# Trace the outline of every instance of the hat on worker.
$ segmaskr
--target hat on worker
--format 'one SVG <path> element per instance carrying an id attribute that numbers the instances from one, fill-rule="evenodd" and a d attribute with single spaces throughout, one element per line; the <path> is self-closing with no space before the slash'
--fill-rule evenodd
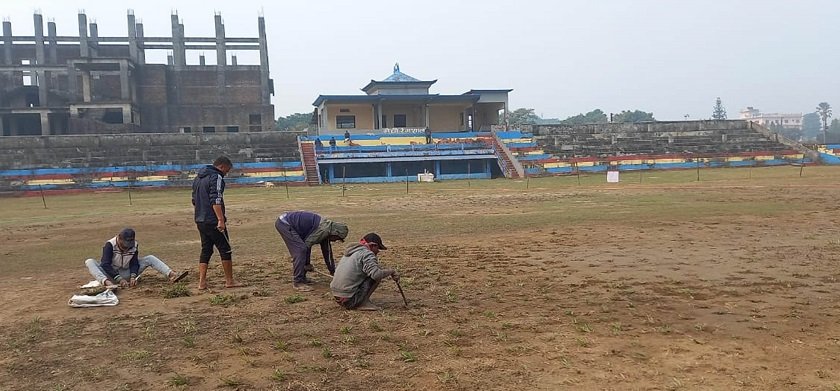
<path id="1" fill-rule="evenodd" d="M 387 250 L 387 247 L 382 243 L 382 239 L 381 238 L 378 234 L 374 233 L 368 233 L 363 237 L 362 241 L 363 245 L 365 243 L 373 243 L 377 244 L 379 248 L 383 250 Z"/>

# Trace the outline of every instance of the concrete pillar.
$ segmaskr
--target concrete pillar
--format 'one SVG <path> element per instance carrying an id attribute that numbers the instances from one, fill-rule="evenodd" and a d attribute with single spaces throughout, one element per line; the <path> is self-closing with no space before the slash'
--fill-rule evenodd
<path id="1" fill-rule="evenodd" d="M 130 100 L 131 97 L 130 92 L 129 71 L 128 62 L 124 60 L 120 60 L 120 77 L 121 99 L 124 100 Z"/>
<path id="2" fill-rule="evenodd" d="M 167 65 L 171 65 L 170 66 L 174 65 L 174 60 L 173 55 L 169 54 L 171 55 L 167 55 Z"/>
<path id="3" fill-rule="evenodd" d="M 215 17 L 216 48 L 217 59 L 216 66 L 222 66 L 226 65 L 226 55 L 225 32 L 224 25 L 222 20 L 221 15 L 217 14 Z"/>
<path id="4" fill-rule="evenodd" d="M 46 136 L 51 135 L 48 113 L 49 112 L 43 111 L 40 113 L 41 131 L 41 135 Z"/>
<path id="5" fill-rule="evenodd" d="M 71 95 L 70 102 L 77 101 L 79 95 L 78 84 L 78 74 L 76 69 L 75 64 L 71 64 L 68 68 L 68 85 L 69 91 Z"/>
<path id="6" fill-rule="evenodd" d="M 371 105 L 371 113 L 373 120 L 373 128 L 374 130 L 379 128 L 379 124 L 380 120 L 376 115 L 376 107 L 375 105 Z"/>
<path id="7" fill-rule="evenodd" d="M 265 24 L 265 20 L 263 16 L 258 17 L 258 25 L 259 35 L 258 39 L 259 43 L 260 59 L 260 75 L 261 89 L 262 105 L 270 105 L 269 76 L 269 62 L 267 46 L 267 42 Z"/>
<path id="8" fill-rule="evenodd" d="M 82 94 L 84 102 L 92 102 L 91 95 L 91 77 L 89 72 L 82 71 Z"/>
<path id="9" fill-rule="evenodd" d="M 144 28 L 142 23 L 137 23 L 136 26 L 137 42 L 138 46 L 137 59 L 137 64 L 145 64 L 145 51 L 143 47 L 144 43 Z"/>
<path id="10" fill-rule="evenodd" d="M 508 107 L 509 101 L 507 97 L 506 98 L 503 112 L 504 118 L 503 116 L 505 128 L 506 131 L 510 130 Z"/>
<path id="11" fill-rule="evenodd" d="M 89 24 L 90 38 L 90 49 L 91 57 L 99 57 L 99 47 L 98 24 L 94 22 Z"/>
<path id="12" fill-rule="evenodd" d="M 199 65 L 201 66 L 205 66 L 206 64 L 205 56 L 202 53 L 199 57 Z"/>
<path id="13" fill-rule="evenodd" d="M 57 55 L 57 42 L 56 37 L 57 35 L 55 22 L 50 21 L 52 22 L 48 22 L 48 41 L 49 45 L 48 50 L 48 55 L 47 62 L 51 64 L 55 64 L 58 62 Z"/>
<path id="14" fill-rule="evenodd" d="M 441 161 L 437 160 L 435 161 L 434 162 L 434 170 L 435 178 L 439 178 L 440 177 L 441 167 Z"/>
<path id="15" fill-rule="evenodd" d="M 9 65 L 13 65 L 12 50 L 12 46 L 13 42 L 12 37 L 12 26 L 10 21 L 3 21 L 3 28 L 4 50 L 4 64 Z"/>
<path id="16" fill-rule="evenodd" d="M 123 124 L 131 124 L 132 122 L 132 118 L 131 105 L 123 105 L 122 110 Z"/>
<path id="17" fill-rule="evenodd" d="M 132 61 L 136 63 L 138 58 L 137 35 L 137 27 L 133 11 L 129 10 L 127 14 L 128 39 L 129 49 L 129 56 Z"/>
<path id="18" fill-rule="evenodd" d="M 5 131 L 4 127 L 3 118 L 4 117 L 0 116 L 0 137 L 5 136 Z"/>
<path id="19" fill-rule="evenodd" d="M 177 70 L 185 66 L 185 47 L 183 31 L 183 27 L 179 22 L 178 15 L 174 13 L 171 17 L 171 25 L 173 48 L 173 55 L 174 65 Z"/>
<path id="20" fill-rule="evenodd" d="M 382 121 L 382 110 L 383 112 L 381 100 L 380 102 L 377 102 L 377 115 L 376 113 L 379 123 L 379 129 L 381 129 L 388 126 L 386 125 L 388 124 L 383 124 Z"/>
<path id="21" fill-rule="evenodd" d="M 220 14 L 215 14 L 215 21 L 216 47 L 216 54 L 217 58 L 216 62 L 217 76 L 217 103 L 221 105 L 227 101 L 226 96 L 226 82 L 225 67 L 227 63 L 226 51 L 225 32 L 223 21 Z"/>
<path id="22" fill-rule="evenodd" d="M 88 37 L 88 27 L 86 15 L 83 13 L 79 13 L 78 16 L 79 29 L 80 55 L 82 58 L 86 58 L 90 56 Z"/>
<path id="23" fill-rule="evenodd" d="M 231 58 L 231 65 L 233 66 L 237 66 L 238 64 L 237 60 L 237 56 L 236 55 L 232 55 Z"/>
<path id="24" fill-rule="evenodd" d="M 44 33 L 43 28 L 43 16 L 37 13 L 33 15 L 34 22 L 35 44 L 35 63 L 40 66 L 44 65 L 45 61 Z M 39 105 L 45 108 L 48 104 L 47 99 L 47 83 L 46 76 L 44 71 L 35 71 L 35 83 L 38 87 L 39 95 Z"/>
<path id="25" fill-rule="evenodd" d="M 423 126 L 425 127 L 429 127 L 430 119 L 430 109 L 427 103 L 423 105 L 424 118 L 424 122 Z"/>
<path id="26" fill-rule="evenodd" d="M 33 15 L 34 23 L 35 45 L 35 56 L 36 64 L 41 65 L 45 64 L 44 30 L 43 32 L 43 16 L 37 13 Z"/>

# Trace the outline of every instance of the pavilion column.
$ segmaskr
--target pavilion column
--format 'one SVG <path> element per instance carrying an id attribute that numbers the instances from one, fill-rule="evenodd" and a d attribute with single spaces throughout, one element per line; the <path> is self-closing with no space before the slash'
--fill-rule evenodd
<path id="1" fill-rule="evenodd" d="M 377 116 L 379 123 L 380 127 L 379 128 L 381 129 L 387 127 L 387 124 L 382 123 L 382 116 L 383 118 L 382 112 L 382 110 L 383 112 L 381 100 L 380 102 L 377 102 Z"/>
<path id="2" fill-rule="evenodd" d="M 49 121 L 48 112 L 44 111 L 40 112 L 41 131 L 41 135 L 45 136 L 50 135 L 50 126 Z"/>

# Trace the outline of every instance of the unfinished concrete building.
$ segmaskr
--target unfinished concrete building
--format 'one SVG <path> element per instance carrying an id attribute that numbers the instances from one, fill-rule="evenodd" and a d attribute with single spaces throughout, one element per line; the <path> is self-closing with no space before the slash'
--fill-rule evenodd
<path id="1" fill-rule="evenodd" d="M 85 13 L 78 14 L 79 36 L 57 36 L 55 22 L 48 22 L 45 36 L 42 14 L 34 14 L 34 36 L 13 36 L 11 21 L 4 21 L 0 43 L 0 135 L 7 136 L 142 132 L 178 133 L 245 132 L 265 131 L 274 129 L 274 110 L 269 98 L 273 91 L 273 82 L 269 77 L 268 53 L 264 17 L 258 17 L 258 38 L 226 37 L 222 15 L 215 14 L 215 37 L 187 37 L 177 14 L 171 15 L 171 37 L 145 37 L 142 23 L 137 23 L 133 12 L 129 11 L 127 17 L 128 35 L 123 37 L 99 36 L 97 23 L 89 23 Z M 259 51 L 259 65 L 238 65 L 235 54 L 228 59 L 229 51 Z M 187 64 L 187 51 L 216 51 L 216 65 L 206 65 L 203 53 L 199 58 L 199 64 Z M 146 63 L 146 53 L 153 50 L 167 51 L 167 64 Z"/>

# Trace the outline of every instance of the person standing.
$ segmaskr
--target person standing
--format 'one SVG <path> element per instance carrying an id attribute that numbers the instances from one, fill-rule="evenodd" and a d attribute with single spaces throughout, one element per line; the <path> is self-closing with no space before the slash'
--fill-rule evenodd
<path id="1" fill-rule="evenodd" d="M 281 236 L 292 258 L 293 266 L 293 288 L 302 291 L 309 291 L 313 289 L 307 285 L 312 282 L 306 277 L 306 272 L 315 270 L 310 263 L 311 257 L 311 248 L 316 244 L 320 245 L 326 266 L 332 276 L 335 270 L 334 259 L 329 242 L 343 240 L 347 237 L 349 230 L 346 224 L 325 219 L 316 213 L 304 211 L 292 211 L 281 214 L 275 222 L 275 228 Z"/>
<path id="2" fill-rule="evenodd" d="M 426 127 L 424 131 L 425 138 L 426 140 L 426 144 L 432 144 L 432 133 L 430 128 L 428 127 Z"/>
<path id="3" fill-rule="evenodd" d="M 229 235 L 226 223 L 225 207 L 223 194 L 225 189 L 224 177 L 232 168 L 232 162 L 225 156 L 220 156 L 211 165 L 207 165 L 199 171 L 192 185 L 192 203 L 194 207 L 194 218 L 200 235 L 201 247 L 199 262 L 199 290 L 207 289 L 207 282 L 206 277 L 209 261 L 214 251 L 214 246 L 219 252 L 225 277 L 225 288 L 231 288 L 244 286 L 233 279 L 232 251 L 229 241 Z"/>

